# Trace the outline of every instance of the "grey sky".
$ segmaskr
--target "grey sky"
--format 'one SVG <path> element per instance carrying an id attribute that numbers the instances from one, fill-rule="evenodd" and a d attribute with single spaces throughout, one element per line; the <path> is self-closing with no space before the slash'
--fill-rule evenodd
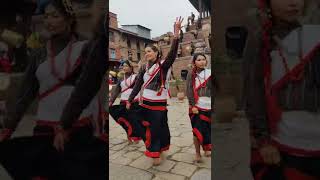
<path id="1" fill-rule="evenodd" d="M 161 35 L 169 31 L 173 31 L 173 24 L 175 20 L 175 17 L 181 16 L 184 17 L 184 25 L 187 21 L 187 17 L 191 15 L 192 11 L 195 15 L 197 20 L 198 13 L 188 0 L 109 0 L 109 11 L 117 14 L 119 25 L 128 24 L 139 24 L 148 28 L 151 29 L 151 38 L 156 37 Z"/>

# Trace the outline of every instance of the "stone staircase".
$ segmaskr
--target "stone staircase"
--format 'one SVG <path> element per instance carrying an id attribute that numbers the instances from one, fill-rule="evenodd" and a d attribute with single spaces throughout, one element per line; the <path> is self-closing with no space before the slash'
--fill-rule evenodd
<path id="1" fill-rule="evenodd" d="M 191 53 L 192 45 L 194 48 L 194 53 L 205 53 L 208 59 L 208 67 L 211 68 L 211 51 L 209 43 L 209 39 L 211 24 L 210 24 L 212 18 L 208 17 L 201 20 L 202 25 L 201 29 L 197 30 L 196 26 L 196 22 L 192 25 L 189 26 L 189 31 L 183 33 L 183 37 L 182 42 L 179 43 L 179 46 L 177 58 L 172 66 L 175 79 L 182 79 L 181 74 L 181 70 L 190 70 L 190 63 L 191 65 L 193 55 Z M 169 42 L 170 39 L 171 43 L 173 38 L 173 33 L 167 33 L 166 35 L 162 35 L 159 40 L 159 45 L 164 57 L 166 57 L 170 49 L 171 45 Z M 173 83 L 171 86 L 170 91 L 174 91 L 171 94 L 175 96 L 177 88 L 171 88 L 177 86 Z M 179 84 L 180 91 L 185 92 L 185 82 Z M 165 41 L 165 37 L 169 37 L 169 40 Z"/>

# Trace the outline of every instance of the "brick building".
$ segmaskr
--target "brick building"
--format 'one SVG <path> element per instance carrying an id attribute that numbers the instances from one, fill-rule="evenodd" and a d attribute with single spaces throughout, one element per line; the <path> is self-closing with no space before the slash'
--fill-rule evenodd
<path id="1" fill-rule="evenodd" d="M 125 60 L 129 59 L 137 63 L 144 58 L 144 49 L 147 44 L 152 44 L 157 42 L 151 39 L 150 38 L 150 32 L 151 30 L 147 28 L 140 25 L 125 25 L 121 28 L 118 27 L 117 15 L 109 11 L 109 63 L 110 61 L 109 70 L 117 70 L 121 58 Z"/>
<path id="2" fill-rule="evenodd" d="M 173 74 L 176 79 L 183 79 L 181 72 L 190 70 L 189 66 L 191 62 L 193 53 L 200 52 L 206 54 L 209 63 L 207 68 L 210 68 L 211 60 L 211 50 L 210 46 L 209 39 L 211 32 L 211 17 L 208 11 L 203 10 L 201 14 L 201 19 L 196 19 L 194 24 L 191 24 L 188 30 L 182 30 L 184 31 L 182 40 L 179 44 L 178 56 L 173 65 Z M 173 36 L 172 31 L 161 36 L 153 39 L 157 41 L 159 45 L 163 55 L 165 58 L 170 49 Z M 200 27 L 197 27 L 198 23 L 202 23 Z M 204 8 L 204 5 L 201 6 Z"/>

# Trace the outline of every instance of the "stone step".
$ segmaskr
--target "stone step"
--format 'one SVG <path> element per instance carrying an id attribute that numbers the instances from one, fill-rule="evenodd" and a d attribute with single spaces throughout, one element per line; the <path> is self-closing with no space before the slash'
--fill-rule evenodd
<path id="1" fill-rule="evenodd" d="M 195 40 L 195 37 L 193 33 L 191 32 L 187 32 L 183 34 L 183 42 L 187 42 L 190 41 Z"/>
<path id="2" fill-rule="evenodd" d="M 206 42 L 202 39 L 196 39 L 191 41 L 194 43 L 203 42 Z"/>

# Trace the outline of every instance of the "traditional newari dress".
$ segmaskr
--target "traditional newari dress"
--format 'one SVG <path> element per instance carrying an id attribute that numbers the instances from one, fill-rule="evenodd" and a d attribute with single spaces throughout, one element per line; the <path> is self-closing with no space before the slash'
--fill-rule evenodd
<path id="1" fill-rule="evenodd" d="M 211 143 L 211 115 L 212 111 L 211 106 L 211 91 L 212 87 L 211 74 L 211 69 L 204 69 L 199 73 L 195 73 L 195 77 L 193 77 L 192 72 L 188 73 L 187 80 L 187 95 L 189 103 L 189 116 L 191 120 L 192 129 L 193 135 L 197 138 L 201 145 L 204 151 L 211 151 L 212 148 Z M 192 108 L 194 107 L 198 108 L 199 114 L 192 114 Z"/>
<path id="2" fill-rule="evenodd" d="M 166 81 L 170 74 L 171 65 L 173 64 L 176 57 L 178 46 L 178 38 L 175 38 L 172 43 L 171 48 L 165 60 L 160 60 L 160 59 L 153 63 L 148 62 L 147 64 L 142 65 L 136 78 L 137 80 L 128 100 L 131 104 L 136 96 L 140 91 L 140 104 L 141 110 L 139 114 L 142 119 L 142 124 L 144 127 L 144 133 L 145 138 L 144 140 L 146 148 L 145 155 L 149 157 L 156 158 L 160 157 L 160 153 L 164 151 L 169 149 L 170 143 L 170 133 L 168 125 L 167 107 L 168 89 L 166 85 Z"/>
<path id="3" fill-rule="evenodd" d="M 140 120 L 137 113 L 134 112 L 138 111 L 138 107 L 139 109 L 138 102 L 138 98 L 140 97 L 136 96 L 136 97 L 133 101 L 132 107 L 128 111 L 126 108 L 126 104 L 128 101 L 129 95 L 131 94 L 132 90 L 133 87 L 136 82 L 136 74 L 130 74 L 128 78 L 126 73 L 123 79 L 118 82 L 110 97 L 110 104 L 114 104 L 113 103 L 120 93 L 120 104 L 118 105 L 113 105 L 109 107 L 109 111 L 110 115 L 118 124 L 122 126 L 122 127 L 126 132 L 128 137 L 133 141 L 137 141 L 141 140 L 141 136 L 140 135 L 141 131 L 141 127 Z"/>
<path id="4" fill-rule="evenodd" d="M 39 100 L 35 126 L 33 132 L 34 137 L 9 140 L 1 143 L 1 162 L 4 166 L 14 178 L 21 179 L 35 175 L 54 177 L 61 175 L 61 168 L 67 171 L 63 174 L 70 178 L 94 177 L 95 169 L 90 169 L 89 166 L 95 167 L 88 161 L 96 162 L 100 161 L 93 156 L 87 157 L 77 157 L 77 153 L 83 155 L 84 151 L 90 151 L 90 147 L 103 145 L 95 141 L 94 134 L 95 123 L 100 115 L 101 105 L 97 95 L 93 98 L 88 106 L 84 109 L 76 122 L 72 123 L 69 132 L 70 141 L 65 146 L 63 157 L 57 154 L 52 144 L 56 131 L 55 127 L 60 123 L 60 119 L 65 106 L 70 98 L 71 94 L 75 88 L 85 64 L 81 54 L 87 41 L 83 41 L 72 39 L 64 49 L 56 55 L 53 54 L 49 40 L 46 49 L 40 49 L 32 54 L 31 61 L 26 73 L 22 88 L 15 107 L 10 110 L 9 119 L 5 124 L 5 128 L 14 130 L 29 106 L 36 97 Z M 83 159 L 81 166 L 87 166 L 86 171 L 76 172 L 80 170 L 71 164 L 76 162 L 79 164 L 81 158 Z M 25 149 L 25 153 L 21 153 L 21 149 Z"/>
<path id="5" fill-rule="evenodd" d="M 319 167 L 320 165 L 320 114 L 319 110 L 320 104 L 320 34 L 320 25 L 294 25 L 285 29 L 274 27 L 273 31 L 279 38 L 281 42 L 277 42 L 270 53 L 271 61 L 256 63 L 258 62 L 250 62 L 250 64 L 255 64 L 249 71 L 257 73 L 255 77 L 247 77 L 252 84 L 249 85 L 248 113 L 251 124 L 252 133 L 258 141 L 257 147 L 263 143 L 270 143 L 274 145 L 279 149 L 281 156 L 281 166 L 268 166 L 264 164 L 258 152 L 253 149 L 252 168 L 255 179 L 290 179 L 309 180 L 320 179 Z"/>

